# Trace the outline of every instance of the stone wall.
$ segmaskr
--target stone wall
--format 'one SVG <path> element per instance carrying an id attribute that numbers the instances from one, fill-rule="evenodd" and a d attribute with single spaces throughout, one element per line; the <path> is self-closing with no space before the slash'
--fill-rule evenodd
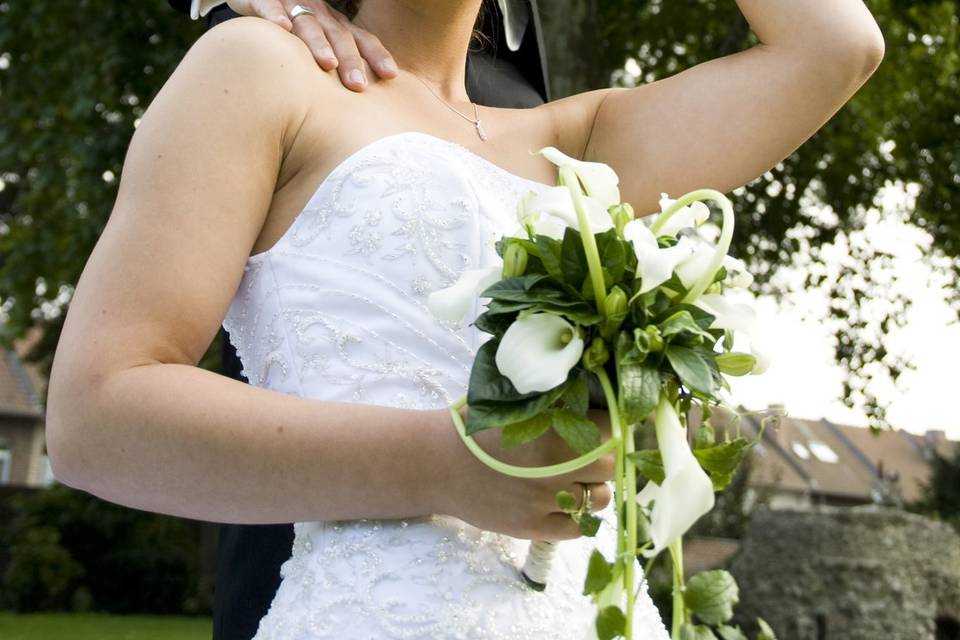
<path id="1" fill-rule="evenodd" d="M 950 640 L 960 617 L 960 535 L 948 525 L 913 514 L 875 507 L 851 508 L 821 508 L 815 511 L 761 511 L 754 513 L 738 554 L 732 559 L 731 570 L 742 589 L 737 618 L 747 626 L 759 615 L 772 625 L 781 640 Z"/>

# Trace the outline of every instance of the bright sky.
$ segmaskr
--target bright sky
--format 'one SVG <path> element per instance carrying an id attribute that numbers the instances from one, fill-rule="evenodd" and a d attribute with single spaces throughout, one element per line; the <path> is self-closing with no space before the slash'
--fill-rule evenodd
<path id="1" fill-rule="evenodd" d="M 906 326 L 895 329 L 887 344 L 889 352 L 911 356 L 917 370 L 903 373 L 897 390 L 886 378 L 877 377 L 871 388 L 883 398 L 893 400 L 887 414 L 893 427 L 917 433 L 930 429 L 943 429 L 950 438 L 960 440 L 960 421 L 953 403 L 958 392 L 957 373 L 960 362 L 960 324 L 956 324 L 956 314 L 946 304 L 942 278 L 934 278 L 932 269 L 921 260 L 929 246 L 929 235 L 903 222 L 898 212 L 913 207 L 913 197 L 898 185 L 883 193 L 880 209 L 872 209 L 870 221 L 859 241 L 869 242 L 895 255 L 895 269 L 901 280 L 899 286 L 913 301 Z M 761 330 L 760 334 L 771 361 L 771 367 L 763 375 L 730 378 L 733 400 L 749 409 L 763 409 L 770 403 L 783 403 L 789 415 L 814 419 L 824 417 L 834 422 L 866 426 L 867 420 L 863 412 L 847 409 L 838 399 L 842 390 L 842 371 L 834 362 L 829 329 L 822 320 L 827 298 L 823 292 L 808 292 L 779 304 L 767 296 L 756 301 Z M 837 246 L 831 253 L 839 259 L 850 254 L 846 246 Z M 815 309 L 810 320 L 801 321 L 801 308 Z M 784 271 L 784 278 L 797 275 Z"/>

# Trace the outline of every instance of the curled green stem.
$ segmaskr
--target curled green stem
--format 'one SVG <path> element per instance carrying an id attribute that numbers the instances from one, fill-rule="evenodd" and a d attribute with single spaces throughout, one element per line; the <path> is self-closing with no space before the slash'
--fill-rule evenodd
<path id="1" fill-rule="evenodd" d="M 536 467 L 527 467 L 507 464 L 492 456 L 480 447 L 471 436 L 467 435 L 459 409 L 466 404 L 466 394 L 449 407 L 458 433 L 470 451 L 485 464 L 493 469 L 506 475 L 523 478 L 544 478 L 564 474 L 583 468 L 601 457 L 618 446 L 620 439 L 615 435 L 594 449 L 574 459 L 558 464 Z"/>
<path id="2" fill-rule="evenodd" d="M 699 297 L 713 281 L 714 276 L 721 265 L 729 250 L 732 239 L 735 220 L 731 202 L 724 194 L 713 189 L 700 189 L 687 193 L 679 198 L 658 216 L 651 227 L 652 233 L 656 236 L 658 232 L 663 226 L 677 211 L 695 201 L 709 199 L 713 200 L 721 206 L 723 218 L 720 238 L 717 243 L 715 252 L 702 279 L 693 286 L 682 299 L 681 303 L 689 303 Z"/>

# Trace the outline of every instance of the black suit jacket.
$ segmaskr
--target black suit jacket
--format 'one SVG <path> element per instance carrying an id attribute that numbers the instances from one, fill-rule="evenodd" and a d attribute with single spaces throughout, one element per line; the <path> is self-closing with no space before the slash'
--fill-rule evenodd
<path id="1" fill-rule="evenodd" d="M 256 632 L 260 619 L 266 614 L 280 583 L 279 567 L 290 557 L 294 534 L 292 524 L 258 525 L 220 524 L 213 616 L 213 640 L 249 640 Z M 532 20 L 518 51 L 511 52 L 505 42 L 496 3 L 490 1 L 482 29 L 495 44 L 469 53 L 467 67 L 467 90 L 472 99 L 480 104 L 499 107 L 529 107 L 541 104 L 549 97 L 542 37 L 536 1 L 531 0 Z M 224 372 L 235 379 L 248 382 L 242 375 L 240 362 L 225 330 L 221 329 Z M 237 15 L 224 5 L 208 13 L 208 25 L 212 26 Z M 181 11 L 189 12 L 190 0 L 170 0 L 170 4 Z"/>

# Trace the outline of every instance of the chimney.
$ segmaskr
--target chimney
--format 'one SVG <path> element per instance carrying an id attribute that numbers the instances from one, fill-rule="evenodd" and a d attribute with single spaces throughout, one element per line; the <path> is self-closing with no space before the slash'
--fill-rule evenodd
<path id="1" fill-rule="evenodd" d="M 784 446 L 784 437 L 781 432 L 782 418 L 786 415 L 785 404 L 780 402 L 769 402 L 766 410 L 760 418 L 760 423 L 766 425 L 765 430 L 778 446 Z"/>

